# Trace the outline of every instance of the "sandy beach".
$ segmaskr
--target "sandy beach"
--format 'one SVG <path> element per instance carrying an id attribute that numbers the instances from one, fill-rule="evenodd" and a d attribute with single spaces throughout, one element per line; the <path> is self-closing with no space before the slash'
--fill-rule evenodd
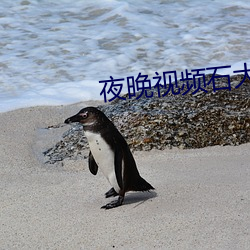
<path id="1" fill-rule="evenodd" d="M 174 149 L 161 151 L 155 150 L 147 152 L 134 152 L 134 156 L 142 176 L 155 187 L 155 192 L 145 193 L 127 193 L 123 206 L 108 211 L 99 208 L 108 202 L 103 195 L 110 187 L 107 181 L 100 171 L 95 177 L 88 170 L 87 160 L 76 161 L 68 160 L 56 165 L 48 164 L 43 164 L 42 152 L 56 143 L 68 127 L 49 130 L 45 128 L 62 122 L 85 106 L 97 105 L 97 102 L 86 102 L 68 106 L 27 108 L 0 114 L 1 139 L 0 150 L 0 249 L 157 249 L 250 249 L 250 143 L 237 146 L 216 146 L 207 148 L 186 150 Z"/>

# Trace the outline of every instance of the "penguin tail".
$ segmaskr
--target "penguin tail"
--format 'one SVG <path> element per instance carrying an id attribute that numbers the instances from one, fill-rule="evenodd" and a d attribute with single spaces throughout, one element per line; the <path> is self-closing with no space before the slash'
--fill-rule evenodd
<path id="1" fill-rule="evenodd" d="M 154 187 L 141 177 L 139 175 L 139 177 L 136 182 L 133 186 L 131 191 L 145 191 L 154 190 Z"/>

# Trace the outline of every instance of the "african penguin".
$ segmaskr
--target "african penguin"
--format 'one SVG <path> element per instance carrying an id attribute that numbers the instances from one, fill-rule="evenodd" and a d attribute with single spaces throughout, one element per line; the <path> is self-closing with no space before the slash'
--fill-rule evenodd
<path id="1" fill-rule="evenodd" d="M 119 195 L 118 199 L 101 207 L 107 209 L 113 208 L 122 205 L 126 191 L 147 191 L 154 188 L 140 176 L 135 161 L 127 143 L 123 137 L 110 120 L 106 116 L 103 112 L 94 107 L 86 107 L 75 115 L 65 120 L 67 124 L 75 122 L 81 123 L 89 144 L 90 150 L 88 163 L 90 171 L 93 175 L 97 175 L 98 168 L 100 168 L 112 187 L 109 191 L 105 193 L 106 198 Z"/>

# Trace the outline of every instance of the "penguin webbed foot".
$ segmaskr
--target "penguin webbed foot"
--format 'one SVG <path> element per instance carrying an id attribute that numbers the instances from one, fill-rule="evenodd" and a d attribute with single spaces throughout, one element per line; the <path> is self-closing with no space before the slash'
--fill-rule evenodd
<path id="1" fill-rule="evenodd" d="M 118 200 L 113 201 L 101 207 L 101 209 L 109 209 L 117 207 L 122 205 L 124 198 L 123 196 L 119 196 Z"/>
<path id="2" fill-rule="evenodd" d="M 117 196 L 119 194 L 114 190 L 116 189 L 112 188 L 107 192 L 106 191 L 105 196 L 106 198 L 113 197 Z"/>

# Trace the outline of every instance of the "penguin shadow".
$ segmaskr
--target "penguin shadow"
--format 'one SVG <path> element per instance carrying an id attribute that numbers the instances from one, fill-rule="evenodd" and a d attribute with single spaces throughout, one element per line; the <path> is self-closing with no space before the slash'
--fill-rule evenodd
<path id="1" fill-rule="evenodd" d="M 134 205 L 133 209 L 140 205 L 147 201 L 156 197 L 157 197 L 157 193 L 154 191 L 146 191 L 142 192 L 130 192 L 126 194 L 123 205 L 135 204 Z"/>

